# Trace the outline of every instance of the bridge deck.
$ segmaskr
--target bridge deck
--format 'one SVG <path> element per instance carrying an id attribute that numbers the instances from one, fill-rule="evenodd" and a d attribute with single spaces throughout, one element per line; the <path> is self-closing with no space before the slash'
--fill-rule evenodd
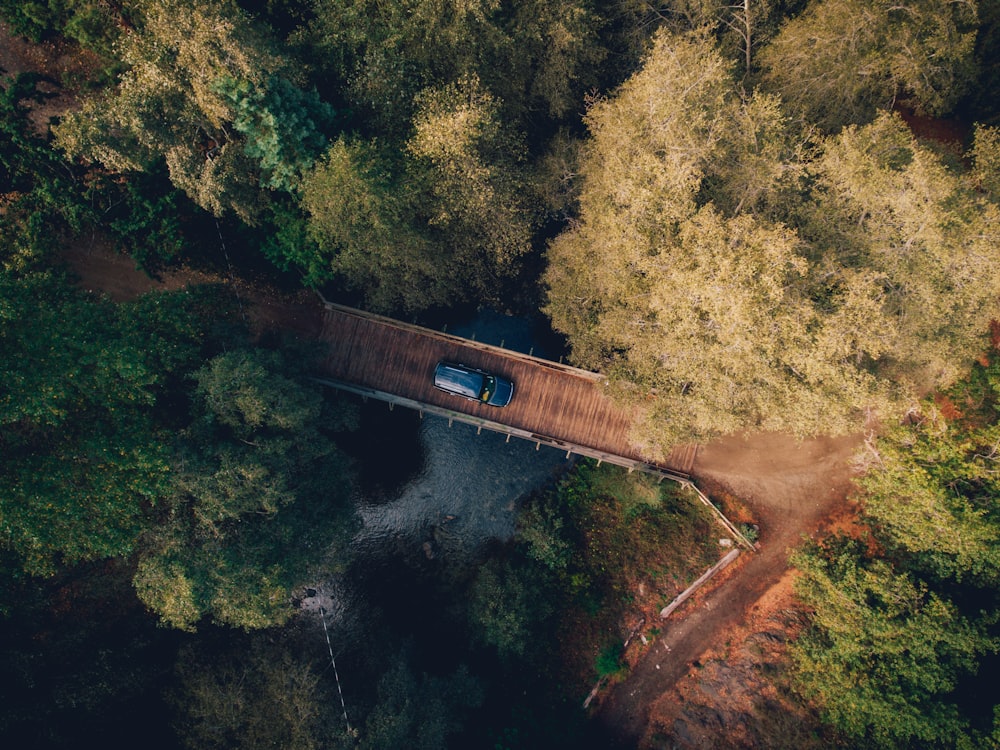
<path id="1" fill-rule="evenodd" d="M 627 439 L 633 414 L 614 403 L 605 392 L 602 376 L 530 356 L 329 304 L 324 319 L 322 338 L 329 348 L 322 374 L 339 381 L 395 395 L 409 401 L 468 414 L 472 417 L 499 423 L 558 444 L 574 446 L 640 463 L 649 462 Z M 493 407 L 446 394 L 432 386 L 434 366 L 441 360 L 455 361 L 502 375 L 515 382 L 514 400 L 505 408 Z M 657 464 L 665 470 L 688 473 L 694 452 L 681 447 L 665 462 Z"/>

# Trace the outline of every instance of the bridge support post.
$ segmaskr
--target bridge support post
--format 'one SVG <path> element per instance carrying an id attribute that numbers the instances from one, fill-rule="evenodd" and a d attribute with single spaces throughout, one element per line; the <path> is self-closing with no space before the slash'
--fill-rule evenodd
<path id="1" fill-rule="evenodd" d="M 477 435 L 479 435 L 481 434 L 482 426 L 483 425 L 479 425 L 477 428 Z"/>
<path id="2" fill-rule="evenodd" d="M 509 443 L 510 442 L 511 434 L 509 433 L 507 433 L 505 443 Z"/>
<path id="3" fill-rule="evenodd" d="M 569 459 L 571 455 L 571 450 L 567 450 L 566 455 L 566 459 Z"/>
<path id="4" fill-rule="evenodd" d="M 537 441 L 536 444 L 536 450 L 537 452 L 540 448 L 540 441 Z"/>

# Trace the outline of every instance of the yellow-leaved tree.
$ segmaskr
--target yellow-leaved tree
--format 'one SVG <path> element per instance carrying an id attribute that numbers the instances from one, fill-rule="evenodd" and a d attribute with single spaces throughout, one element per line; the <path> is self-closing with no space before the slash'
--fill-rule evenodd
<path id="1" fill-rule="evenodd" d="M 654 455 L 677 442 L 747 429 L 784 430 L 799 434 L 840 433 L 860 427 L 865 416 L 903 405 L 915 390 L 952 382 L 975 357 L 1000 294 L 1000 272 L 989 260 L 998 224 L 995 204 L 916 141 L 899 119 L 887 114 L 870 125 L 827 139 L 790 127 L 776 99 L 740 93 L 726 64 L 707 35 L 660 33 L 642 69 L 609 98 L 595 102 L 586 115 L 590 134 L 579 161 L 579 214 L 548 249 L 548 313 L 557 329 L 567 334 L 576 364 L 606 372 L 620 397 L 641 410 L 633 441 Z"/>

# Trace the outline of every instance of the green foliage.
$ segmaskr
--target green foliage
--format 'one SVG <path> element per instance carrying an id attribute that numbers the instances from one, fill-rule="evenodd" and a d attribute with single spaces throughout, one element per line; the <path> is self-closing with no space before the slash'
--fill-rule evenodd
<path id="1" fill-rule="evenodd" d="M 595 631 L 614 626 L 622 612 L 622 602 L 630 596 L 639 581 L 655 589 L 657 579 L 671 572 L 680 577 L 711 562 L 712 550 L 700 543 L 708 532 L 708 521 L 689 496 L 643 477 L 631 475 L 615 467 L 597 467 L 591 462 L 583 462 L 573 469 L 554 490 L 532 499 L 519 518 L 514 555 L 504 559 L 492 559 L 481 567 L 469 593 L 469 617 L 475 639 L 494 648 L 502 660 L 552 658 L 537 651 L 545 646 L 536 644 L 538 633 L 560 627 L 555 621 L 585 613 L 584 620 L 601 622 Z M 601 644 L 593 643 L 595 653 Z"/>
<path id="2" fill-rule="evenodd" d="M 552 611 L 545 606 L 545 599 L 538 590 L 537 583 L 528 579 L 522 571 L 503 560 L 490 559 L 479 571 L 469 593 L 468 616 L 475 625 L 476 639 L 481 643 L 495 648 L 501 659 L 507 661 L 524 655 L 532 634 L 532 628 L 537 622 L 545 620 Z"/>
<path id="3" fill-rule="evenodd" d="M 595 672 L 599 678 L 606 678 L 613 677 L 621 673 L 623 669 L 621 659 L 623 652 L 621 642 L 616 640 L 604 648 L 598 655 L 595 661 Z"/>
<path id="4" fill-rule="evenodd" d="M 974 163 L 973 177 L 978 188 L 986 192 L 995 201 L 1000 201 L 1000 129 L 993 127 L 978 126 L 975 131 L 973 148 L 971 153 Z"/>
<path id="5" fill-rule="evenodd" d="M 764 84 L 769 90 L 778 92 L 794 111 L 831 132 L 844 125 L 871 121 L 877 109 L 889 109 L 900 99 L 918 111 L 940 116 L 949 113 L 969 87 L 976 71 L 973 56 L 977 18 L 975 1 L 947 2 L 940 0 L 914 0 L 902 6 L 893 2 L 858 0 L 823 0 L 809 4 L 803 13 L 789 20 L 774 40 L 761 51 L 760 59 L 766 70 Z"/>
<path id="6" fill-rule="evenodd" d="M 0 193 L 4 193 L 0 213 L 0 264 L 9 269 L 39 268 L 65 233 L 80 231 L 92 218 L 93 214 L 74 178 L 73 172 L 51 148 L 46 139 L 40 136 L 30 118 L 26 101 L 43 102 L 46 96 L 38 88 L 41 78 L 33 74 L 19 74 L 0 93 Z"/>
<path id="7" fill-rule="evenodd" d="M 796 684 L 806 698 L 819 702 L 822 718 L 854 740 L 867 740 L 877 747 L 938 746 L 975 747 L 976 743 L 961 710 L 950 698 L 961 677 L 975 672 L 978 659 L 997 650 L 998 642 L 987 634 L 983 619 L 964 615 L 948 599 L 927 590 L 925 585 L 881 560 L 868 560 L 854 544 L 835 541 L 794 558 L 802 574 L 797 590 L 813 611 L 811 629 L 797 641 L 794 650 Z"/>
<path id="8" fill-rule="evenodd" d="M 272 77 L 261 91 L 246 80 L 220 79 L 216 84 L 217 90 L 227 98 L 233 107 L 233 127 L 246 138 L 244 148 L 246 155 L 260 163 L 261 184 L 267 188 L 294 192 L 299 186 L 303 173 L 310 169 L 327 142 L 326 134 L 334 124 L 335 113 L 332 107 L 320 99 L 315 91 L 303 92 L 284 78 Z"/>
<path id="9" fill-rule="evenodd" d="M 301 37 L 315 49 L 314 58 L 325 62 L 346 85 L 346 97 L 369 126 L 390 137 L 403 139 L 410 127 L 414 97 L 422 90 L 475 76 L 509 108 L 505 120 L 519 120 L 539 111 L 557 117 L 573 113 L 587 90 L 598 81 L 599 64 L 608 53 L 598 33 L 604 23 L 592 3 L 525 0 L 502 4 L 494 0 L 406 0 L 389 6 L 369 0 L 319 0 L 315 4 L 315 20 Z"/>
<path id="10" fill-rule="evenodd" d="M 290 257 L 303 272 L 305 284 L 317 284 L 339 275 L 351 286 L 366 291 L 369 306 L 379 310 L 412 309 L 446 303 L 459 289 L 443 256 L 436 259 L 434 247 L 418 229 L 409 186 L 400 182 L 387 156 L 374 146 L 341 137 L 331 147 L 303 184 L 302 203 L 309 215 L 308 235 L 312 243 L 287 246 L 295 254 Z"/>
<path id="11" fill-rule="evenodd" d="M 462 728 L 462 715 L 472 708 L 478 707 L 483 699 L 483 688 L 463 664 L 455 672 L 441 676 L 415 673 L 405 650 L 393 662 L 393 666 L 380 678 L 378 686 L 378 701 L 366 718 L 358 746 L 363 750 L 387 750 L 391 748 L 406 747 L 425 750 L 447 747 L 448 738 Z"/>
<path id="12" fill-rule="evenodd" d="M 519 167 L 525 149 L 503 125 L 496 102 L 481 86 L 478 79 L 470 76 L 460 79 L 455 85 L 421 91 L 416 100 L 417 111 L 413 119 L 414 133 L 406 146 L 416 161 L 410 168 L 415 183 L 426 186 L 419 212 L 443 233 L 441 245 L 454 248 L 456 267 L 475 271 L 463 275 L 464 286 L 472 287 L 480 298 L 489 294 L 496 281 L 510 275 L 514 261 L 530 249 L 532 217 L 524 199 L 525 183 Z"/>
<path id="13" fill-rule="evenodd" d="M 89 299 L 52 277 L 34 274 L 19 279 L 6 272 L 0 278 L 0 373 L 5 388 L 0 392 L 0 443 L 5 460 L 0 476 L 0 520 L 3 526 L 3 544 L 21 558 L 24 569 L 35 574 L 52 574 L 60 564 L 130 553 L 141 529 L 144 509 L 160 500 L 167 488 L 168 455 L 157 434 L 151 411 L 170 373 L 190 363 L 198 351 L 200 331 L 184 319 L 185 294 L 118 307 Z"/>
<path id="14" fill-rule="evenodd" d="M 248 349 L 219 355 L 195 374 L 194 421 L 184 434 L 174 460 L 170 499 L 162 516 L 147 534 L 134 583 L 141 599 L 167 623 L 176 628 L 191 629 L 206 615 L 217 623 L 251 629 L 283 624 L 291 615 L 290 596 L 319 565 L 333 566 L 341 559 L 351 525 L 345 500 L 348 488 L 346 461 L 321 432 L 322 397 L 281 373 L 287 366 L 278 354 Z"/>
<path id="15" fill-rule="evenodd" d="M 370 306 L 383 311 L 423 309 L 473 298 L 482 302 L 496 298 L 499 285 L 515 274 L 517 260 L 528 252 L 535 221 L 525 196 L 525 179 L 520 162 L 523 148 L 500 122 L 495 100 L 472 77 L 452 85 L 422 91 L 417 99 L 412 133 L 402 157 L 381 144 L 340 137 L 303 183 L 302 204 L 309 215 L 309 236 L 314 244 L 284 245 L 310 284 L 337 277 L 365 293 Z"/>
<path id="16" fill-rule="evenodd" d="M 118 25 L 109 4 L 87 0 L 3 0 L 0 4 L 0 14 L 9 24 L 13 32 L 37 42 L 59 33 L 78 42 L 83 46 L 102 54 L 110 54 L 118 35 Z"/>
<path id="17" fill-rule="evenodd" d="M 831 316 L 829 334 L 819 343 L 840 348 L 838 353 L 875 359 L 878 374 L 890 379 L 913 382 L 921 393 L 949 385 L 965 374 L 984 345 L 984 335 L 993 316 L 1000 282 L 989 256 L 1000 215 L 986 196 L 971 189 L 964 176 L 948 168 L 937 155 L 921 146 L 899 118 L 885 114 L 865 128 L 848 128 L 824 144 L 823 153 L 807 168 L 814 183 L 811 205 L 806 206 L 800 232 L 811 241 L 811 257 L 817 275 L 833 274 L 825 283 L 839 286 L 838 311 Z"/>
<path id="18" fill-rule="evenodd" d="M 27 101 L 44 101 L 44 95 L 36 87 L 41 78 L 34 74 L 18 74 L 5 88 L 0 89 L 0 170 L 0 179 L 7 190 L 23 190 L 26 185 L 34 184 L 41 178 L 52 173 L 58 168 L 59 159 L 47 146 L 44 140 L 33 132 L 28 116 Z"/>
<path id="19" fill-rule="evenodd" d="M 1000 517 L 997 502 L 1000 492 L 995 473 L 1000 384 L 995 357 L 946 394 L 939 394 L 940 411 L 934 403 L 866 445 L 864 474 L 859 480 L 862 517 L 870 527 L 870 540 L 831 539 L 800 553 L 794 562 L 803 572 L 798 589 L 812 612 L 810 628 L 794 647 L 797 685 L 806 697 L 817 702 L 825 719 L 853 739 L 865 739 L 878 747 L 978 747 L 990 743 L 985 735 L 993 723 L 994 695 L 977 702 L 965 698 L 990 679 L 984 661 L 1000 650 L 996 629 L 1000 614 L 996 593 L 1000 572 Z"/>
<path id="20" fill-rule="evenodd" d="M 81 110 L 67 114 L 54 130 L 58 145 L 71 157 L 99 163 L 116 172 L 143 171 L 165 159 L 173 184 L 187 193 L 196 204 L 218 216 L 230 210 L 249 223 L 255 221 L 261 197 L 253 182 L 256 165 L 244 152 L 244 144 L 227 130 L 236 116 L 232 102 L 217 89 L 220 80 L 242 81 L 255 89 L 288 65 L 273 49 L 265 34 L 233 3 L 200 4 L 182 0 L 141 4 L 136 30 L 125 38 L 119 55 L 127 68 L 115 90 L 84 100 Z M 265 137 L 263 129 L 255 135 Z"/>
<path id="21" fill-rule="evenodd" d="M 869 470 L 860 482 L 865 492 L 864 506 L 866 514 L 892 549 L 904 551 L 914 565 L 938 578 L 988 588 L 1000 583 L 1000 518 L 996 504 L 1000 489 L 993 473 L 996 459 L 994 446 L 1000 442 L 1000 428 L 992 426 L 962 434 L 949 427 L 939 414 L 930 413 L 920 425 L 898 427 L 880 440 Z"/>
<path id="22" fill-rule="evenodd" d="M 258 637 L 235 645 L 245 647 L 240 652 L 231 647 L 221 655 L 218 649 L 190 646 L 180 650 L 175 668 L 178 685 L 168 696 L 177 713 L 174 726 L 184 745 L 194 750 L 253 749 L 279 747 L 291 750 L 316 750 L 328 748 L 332 725 L 338 718 L 331 709 L 335 698 L 319 672 L 283 645 Z"/>
<path id="23" fill-rule="evenodd" d="M 185 231 L 185 218 L 190 218 L 190 204 L 179 190 L 172 187 L 165 173 L 165 169 L 161 165 L 146 172 L 131 173 L 127 176 L 90 174 L 87 184 L 87 194 L 92 204 L 101 209 L 101 213 L 93 218 L 98 219 L 119 247 L 141 268 L 153 272 L 175 260 L 186 250 L 190 252 L 192 243 Z"/>

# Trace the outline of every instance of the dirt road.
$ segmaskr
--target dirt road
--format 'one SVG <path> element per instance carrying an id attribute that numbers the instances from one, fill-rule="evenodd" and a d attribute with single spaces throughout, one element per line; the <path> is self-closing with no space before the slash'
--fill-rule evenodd
<path id="1" fill-rule="evenodd" d="M 723 492 L 740 499 L 753 511 L 761 528 L 760 551 L 742 557 L 713 588 L 684 605 L 661 626 L 661 630 L 625 680 L 609 690 L 595 714 L 606 733 L 609 747 L 634 748 L 648 743 L 653 729 L 662 733 L 666 728 L 654 725 L 649 711 L 662 697 L 690 674 L 696 679 L 699 656 L 722 643 L 731 643 L 733 631 L 746 620 L 774 586 L 788 587 L 788 551 L 805 537 L 816 532 L 825 519 L 842 509 L 851 484 L 850 459 L 860 445 L 859 437 L 825 438 L 801 442 L 784 435 L 758 434 L 742 437 L 731 437 L 703 447 L 696 460 L 693 473 L 700 487 L 711 496 L 720 497 Z M 683 738 L 673 738 L 671 745 L 684 746 Z M 715 746 L 728 746 L 720 735 Z"/>

